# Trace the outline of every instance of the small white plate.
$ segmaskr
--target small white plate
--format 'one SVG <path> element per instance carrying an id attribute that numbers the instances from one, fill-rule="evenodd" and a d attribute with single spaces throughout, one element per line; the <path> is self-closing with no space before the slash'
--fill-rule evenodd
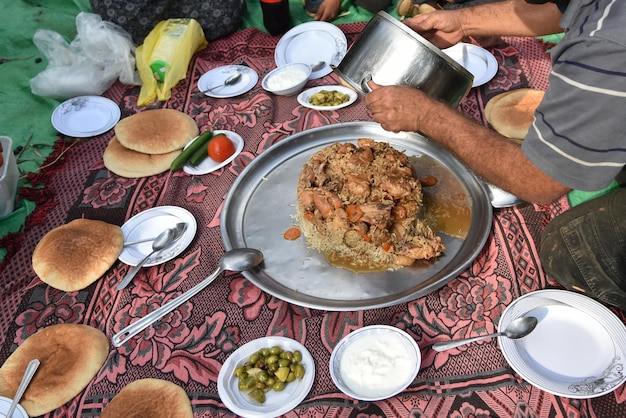
<path id="1" fill-rule="evenodd" d="M 120 118 L 121 112 L 119 107 L 111 100 L 100 96 L 80 96 L 65 101 L 58 106 L 53 112 L 51 118 L 51 122 L 54 128 L 62 134 L 78 138 L 90 137 L 102 134 L 114 127 Z"/>
<path id="2" fill-rule="evenodd" d="M 626 327 L 619 318 L 603 305 L 588 297 L 571 291 L 555 290 L 543 290 L 530 293 L 514 301 L 504 312 L 499 323 L 499 329 L 503 330 L 515 318 L 522 315 L 536 317 L 539 321 L 537 327 L 527 336 L 518 340 L 509 339 L 505 337 L 498 338 L 503 354 L 510 365 L 520 376 L 533 385 L 554 395 L 580 399 L 597 397 L 610 393 L 626 381 L 626 376 L 623 372 L 626 365 Z"/>
<path id="3" fill-rule="evenodd" d="M 319 86 L 308 89 L 299 94 L 297 98 L 298 102 L 303 106 L 320 111 L 328 111 L 340 109 L 348 106 L 355 102 L 358 96 L 354 90 L 340 85 L 326 85 L 324 86 Z M 349 99 L 347 102 L 334 106 L 318 106 L 312 105 L 309 101 L 312 95 L 322 90 L 333 91 L 337 91 L 349 95 Z"/>
<path id="4" fill-rule="evenodd" d="M 236 72 L 240 72 L 242 75 L 241 79 L 233 85 L 218 87 L 208 92 L 204 93 L 207 96 L 217 98 L 228 98 L 237 96 L 245 93 L 252 89 L 256 84 L 258 80 L 258 74 L 252 68 L 242 65 L 228 65 L 213 69 L 202 75 L 198 82 L 198 88 L 201 92 L 215 86 L 219 86 L 223 84 L 227 78 Z"/>
<path id="5" fill-rule="evenodd" d="M 308 79 L 316 79 L 324 76 L 332 72 L 330 65 L 339 65 L 347 51 L 347 39 L 344 33 L 335 25 L 328 22 L 313 21 L 297 25 L 282 36 L 275 49 L 275 61 L 278 67 L 292 63 L 301 63 L 312 65 L 322 60 L 327 64 L 320 69 L 311 73 Z"/>
<path id="6" fill-rule="evenodd" d="M 442 51 L 445 53 L 469 71 L 474 77 L 473 83 L 472 87 L 476 87 L 484 84 L 491 80 L 497 73 L 498 69 L 498 64 L 496 58 L 488 51 L 478 46 L 467 43 L 459 43 Z"/>
<path id="7" fill-rule="evenodd" d="M 261 418 L 275 417 L 285 414 L 298 406 L 307 395 L 312 387 L 315 375 L 315 366 L 313 358 L 308 350 L 301 344 L 295 340 L 283 337 L 274 336 L 256 339 L 244 345 L 230 355 L 221 368 L 218 377 L 218 394 L 226 406 L 235 414 L 246 417 Z M 286 385 L 284 391 L 278 392 L 272 390 L 266 393 L 266 401 L 262 404 L 250 399 L 246 393 L 241 392 L 238 388 L 238 380 L 234 375 L 235 367 L 246 362 L 250 355 L 263 348 L 269 348 L 273 346 L 279 346 L 284 350 L 294 351 L 298 350 L 303 354 L 301 363 L 305 369 L 305 374 L 302 380 L 296 380 Z"/>
<path id="8" fill-rule="evenodd" d="M 166 229 L 174 226 L 181 221 L 187 223 L 187 229 L 183 236 L 172 246 L 150 257 L 144 265 L 146 267 L 160 264 L 172 259 L 184 251 L 194 238 L 197 228 L 197 223 L 195 218 L 190 212 L 183 208 L 175 206 L 159 206 L 142 212 L 134 216 L 121 226 L 124 237 L 124 242 L 130 242 L 150 238 L 154 238 Z M 152 252 L 152 242 L 150 241 L 125 247 L 118 258 L 127 265 L 136 266 L 142 259 Z"/>
<path id="9" fill-rule="evenodd" d="M 209 157 L 207 158 L 198 165 L 193 167 L 188 164 L 183 165 L 183 169 L 186 173 L 191 174 L 200 175 L 209 173 L 227 165 L 228 164 L 233 161 L 242 150 L 244 146 L 244 140 L 240 135 L 234 132 L 226 130 L 215 130 L 212 135 L 224 134 L 232 141 L 235 146 L 235 153 L 223 162 L 219 163 L 213 160 Z M 186 148 L 194 141 L 192 140 L 184 147 Z"/>

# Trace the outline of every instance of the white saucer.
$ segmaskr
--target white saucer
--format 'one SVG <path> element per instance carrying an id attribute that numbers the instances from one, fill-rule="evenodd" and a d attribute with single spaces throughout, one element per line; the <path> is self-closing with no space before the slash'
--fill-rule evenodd
<path id="1" fill-rule="evenodd" d="M 213 160 L 209 157 L 207 158 L 198 165 L 193 167 L 188 164 L 183 165 L 183 169 L 186 173 L 200 175 L 209 173 L 227 165 L 228 164 L 233 161 L 242 150 L 244 146 L 244 140 L 240 135 L 234 132 L 226 130 L 215 130 L 212 135 L 224 134 L 235 144 L 235 153 L 223 162 L 219 163 Z M 184 147 L 186 148 L 191 144 L 192 140 Z"/>
<path id="2" fill-rule="evenodd" d="M 327 64 L 311 74 L 309 79 L 316 79 L 324 76 L 332 72 L 330 65 L 339 65 L 347 51 L 347 40 L 345 35 L 336 25 L 326 22 L 313 21 L 300 24 L 290 30 L 281 37 L 275 49 L 275 61 L 278 67 L 291 63 L 301 63 L 312 65 L 323 60 Z"/>
<path id="3" fill-rule="evenodd" d="M 304 91 L 298 95 L 297 99 L 300 104 L 305 107 L 321 111 L 328 111 L 340 109 L 348 106 L 355 102 L 358 96 L 354 90 L 341 85 L 326 85 L 324 86 L 317 86 Z M 343 93 L 348 94 L 350 98 L 347 102 L 334 106 L 318 106 L 312 105 L 309 101 L 312 95 L 322 90 L 333 91 L 337 91 Z"/>
<path id="4" fill-rule="evenodd" d="M 221 367 L 218 377 L 218 394 L 226 406 L 235 414 L 246 417 L 259 418 L 275 417 L 285 414 L 298 406 L 310 391 L 315 377 L 315 368 L 314 361 L 309 351 L 301 344 L 295 340 L 283 337 L 273 336 L 256 339 L 244 345 L 230 355 Z M 239 390 L 237 384 L 238 380 L 234 375 L 234 371 L 237 366 L 246 362 L 250 355 L 262 348 L 269 348 L 276 345 L 288 351 L 298 350 L 303 354 L 301 363 L 305 368 L 305 374 L 303 380 L 296 380 L 286 385 L 282 392 L 270 391 L 266 393 L 266 401 L 261 404 L 249 398 L 247 394 Z"/>
<path id="5" fill-rule="evenodd" d="M 51 118 L 51 122 L 54 128 L 59 132 L 65 135 L 80 138 L 96 136 L 106 132 L 115 126 L 120 118 L 121 112 L 119 107 L 112 100 L 99 96 L 80 96 L 65 101 L 58 106 L 53 112 Z"/>
<path id="6" fill-rule="evenodd" d="M 242 76 L 240 80 L 233 85 L 218 87 L 204 94 L 211 97 L 218 98 L 226 98 L 238 96 L 251 90 L 256 84 L 258 80 L 258 74 L 252 68 L 242 65 L 228 65 L 213 69 L 202 75 L 198 82 L 198 87 L 199 91 L 203 91 L 215 86 L 223 84 L 226 79 L 237 71 L 241 72 Z"/>
<path id="7" fill-rule="evenodd" d="M 124 242 L 130 242 L 150 238 L 154 238 L 166 229 L 182 221 L 187 223 L 187 229 L 183 236 L 172 246 L 152 256 L 144 265 L 146 267 L 160 264 L 172 259 L 184 251 L 194 238 L 197 228 L 197 223 L 195 218 L 190 212 L 183 208 L 175 206 L 158 206 L 144 211 L 134 216 L 123 224 L 121 228 L 124 236 Z M 118 258 L 127 265 L 136 266 L 142 259 L 152 252 L 152 241 L 126 246 Z"/>
<path id="8" fill-rule="evenodd" d="M 467 43 L 459 43 L 442 51 L 445 53 L 469 71 L 474 77 L 473 83 L 472 87 L 476 87 L 484 84 L 491 80 L 497 73 L 498 69 L 498 64 L 496 58 L 488 51 L 478 46 Z"/>
<path id="9" fill-rule="evenodd" d="M 510 366 L 529 383 L 554 395 L 572 398 L 591 398 L 601 396 L 613 391 L 625 381 L 624 368 L 626 364 L 626 327 L 621 320 L 602 304 L 588 297 L 574 292 L 559 290 L 543 290 L 530 293 L 514 301 L 504 312 L 499 323 L 499 329 L 503 330 L 514 319 L 523 315 L 536 317 L 539 321 L 536 329 L 527 336 L 517 340 L 499 337 L 499 342 L 503 353 Z"/>

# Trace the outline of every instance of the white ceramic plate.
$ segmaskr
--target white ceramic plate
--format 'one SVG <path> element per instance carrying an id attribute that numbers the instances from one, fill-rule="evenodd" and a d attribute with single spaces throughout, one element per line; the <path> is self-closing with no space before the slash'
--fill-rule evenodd
<path id="1" fill-rule="evenodd" d="M 80 96 L 68 100 L 60 104 L 53 112 L 51 118 L 51 122 L 54 128 L 59 132 L 65 135 L 79 138 L 96 136 L 106 132 L 115 126 L 120 118 L 121 112 L 119 107 L 112 100 L 99 96 Z"/>
<path id="2" fill-rule="evenodd" d="M 476 87 L 484 84 L 491 80 L 497 73 L 498 69 L 498 65 L 497 61 L 493 55 L 485 49 L 475 45 L 467 43 L 459 43 L 442 51 L 473 74 L 474 78 L 472 87 Z"/>
<path id="3" fill-rule="evenodd" d="M 326 85 L 324 86 L 317 86 L 304 91 L 298 95 L 297 99 L 300 104 L 305 107 L 321 111 L 328 111 L 340 109 L 348 106 L 355 102 L 358 96 L 354 90 L 340 85 Z M 311 96 L 321 90 L 336 91 L 343 93 L 348 94 L 350 98 L 347 102 L 334 106 L 318 106 L 312 105 L 309 101 Z"/>
<path id="4" fill-rule="evenodd" d="M 313 358 L 307 349 L 297 341 L 283 337 L 273 336 L 256 339 L 244 345 L 230 355 L 221 368 L 218 377 L 218 393 L 221 399 L 228 408 L 236 414 L 245 417 L 263 418 L 274 417 L 285 414 L 300 404 L 310 391 L 315 377 L 315 367 Z M 282 392 L 270 391 L 266 394 L 266 401 L 261 404 L 249 398 L 246 393 L 242 393 L 237 386 L 238 379 L 234 375 L 234 370 L 239 365 L 245 363 L 250 355 L 263 348 L 269 348 L 276 345 L 288 351 L 298 350 L 303 354 L 301 363 L 305 368 L 305 377 L 301 380 L 296 380 L 286 385 Z"/>
<path id="5" fill-rule="evenodd" d="M 200 175 L 209 173 L 227 165 L 235 159 L 237 155 L 241 152 L 244 146 L 244 141 L 242 137 L 235 132 L 224 130 L 215 130 L 213 136 L 223 133 L 232 141 L 235 146 L 235 153 L 223 162 L 219 163 L 213 160 L 209 157 L 207 158 L 198 165 L 193 167 L 188 164 L 183 165 L 183 169 L 186 173 Z M 184 147 L 186 148 L 194 141 L 192 140 Z"/>
<path id="6" fill-rule="evenodd" d="M 180 254 L 191 242 L 195 236 L 197 225 L 196 219 L 190 212 L 183 208 L 175 206 L 159 206 L 142 212 L 134 216 L 121 226 L 124 237 L 124 242 L 131 242 L 149 238 L 155 238 L 166 229 L 182 221 L 188 224 L 187 229 L 182 237 L 172 246 L 150 257 L 144 265 L 146 267 L 160 264 L 170 260 Z M 125 247 L 119 257 L 119 260 L 134 267 L 145 257 L 152 252 L 152 242 L 145 242 Z"/>
<path id="7" fill-rule="evenodd" d="M 626 376 L 623 372 L 626 365 L 626 327 L 619 318 L 603 305 L 588 297 L 574 292 L 559 290 L 543 290 L 530 293 L 514 301 L 503 314 L 499 323 L 499 329 L 503 330 L 514 319 L 523 315 L 536 317 L 539 321 L 534 331 L 527 336 L 518 340 L 499 337 L 499 342 L 506 359 L 513 369 L 531 384 L 554 395 L 572 398 L 593 398 L 612 392 L 626 380 Z"/>
<path id="8" fill-rule="evenodd" d="M 198 82 L 198 88 L 201 92 L 213 87 L 222 85 L 227 78 L 238 71 L 242 73 L 241 79 L 235 85 L 218 87 L 204 94 L 211 97 L 218 98 L 226 98 L 238 96 L 251 90 L 256 84 L 258 80 L 258 74 L 252 68 L 242 65 L 228 65 L 213 69 L 202 75 Z"/>
<path id="9" fill-rule="evenodd" d="M 311 74 L 309 79 L 316 79 L 329 74 L 332 70 L 330 65 L 339 65 L 347 51 L 347 40 L 345 35 L 337 26 L 327 22 L 314 21 L 300 24 L 290 30 L 281 37 L 275 49 L 275 61 L 278 67 L 291 63 L 303 63 L 312 65 L 322 60 L 327 64 Z"/>

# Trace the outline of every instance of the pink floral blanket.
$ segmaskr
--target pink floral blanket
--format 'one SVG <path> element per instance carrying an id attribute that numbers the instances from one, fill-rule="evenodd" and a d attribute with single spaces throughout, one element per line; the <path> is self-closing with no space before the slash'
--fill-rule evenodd
<path id="1" fill-rule="evenodd" d="M 303 343 L 315 358 L 316 374 L 312 389 L 300 405 L 285 417 L 626 417 L 626 394 L 623 387 L 594 400 L 577 400 L 555 396 L 528 384 L 510 368 L 494 339 L 437 353 L 429 347 L 442 336 L 453 338 L 495 332 L 501 313 L 515 299 L 534 290 L 559 287 L 542 272 L 537 251 L 541 232 L 550 219 L 567 208 L 566 201 L 550 206 L 521 205 L 515 208 L 495 210 L 490 236 L 476 260 L 461 274 L 440 289 L 418 299 L 390 307 L 351 312 L 322 311 L 289 304 L 261 290 L 237 273 L 229 272 L 191 300 L 117 349 L 112 346 L 106 363 L 84 391 L 48 417 L 96 416 L 127 383 L 147 377 L 169 380 L 185 388 L 197 417 L 233 417 L 218 395 L 216 380 L 222 364 L 238 347 L 261 336 L 285 336 Z M 4 361 L 26 338 L 42 328 L 55 323 L 83 323 L 102 330 L 108 337 L 200 281 L 216 268 L 223 249 L 219 225 L 221 206 L 232 183 L 254 158 L 289 135 L 316 127 L 350 121 L 371 120 L 361 97 L 354 105 L 339 111 L 319 112 L 298 105 L 295 97 L 276 97 L 264 91 L 258 83 L 251 91 L 231 99 L 215 99 L 197 95 L 197 79 L 210 69 L 230 63 L 252 67 L 261 77 L 275 67 L 274 49 L 279 39 L 248 28 L 209 46 L 194 57 L 186 79 L 174 88 L 171 100 L 150 106 L 180 109 L 194 118 L 199 126 L 237 131 L 245 140 L 244 150 L 232 164 L 205 176 L 190 176 L 180 172 L 135 179 L 120 178 L 103 167 L 102 155 L 113 131 L 85 141 L 60 137 L 50 166 L 30 180 L 40 184 L 39 190 L 22 190 L 41 202 L 24 232 L 14 237 L 15 249 L 3 266 L 0 293 L 0 362 Z M 121 292 L 114 288 L 131 267 L 118 262 L 99 280 L 82 291 L 67 293 L 48 287 L 33 272 L 30 260 L 35 246 L 47 231 L 79 217 L 103 220 L 119 226 L 139 212 L 160 205 L 178 205 L 195 214 L 199 229 L 193 243 L 175 260 L 142 270 L 131 285 Z M 344 395 L 333 385 L 328 366 L 331 352 L 341 338 L 357 328 L 374 324 L 389 324 L 405 330 L 416 340 L 423 354 L 421 369 L 415 381 L 402 394 L 380 402 L 358 402 Z M 501 38 L 476 40 L 496 57 L 500 68 L 493 81 L 472 90 L 459 109 L 485 125 L 484 105 L 492 96 L 519 87 L 546 88 L 550 66 L 545 44 L 534 39 Z M 138 88 L 116 84 L 105 95 L 120 105 L 123 118 L 141 110 L 137 105 Z M 364 26 L 359 23 L 341 26 L 350 44 Z M 332 74 L 314 83 L 336 84 L 339 80 Z"/>

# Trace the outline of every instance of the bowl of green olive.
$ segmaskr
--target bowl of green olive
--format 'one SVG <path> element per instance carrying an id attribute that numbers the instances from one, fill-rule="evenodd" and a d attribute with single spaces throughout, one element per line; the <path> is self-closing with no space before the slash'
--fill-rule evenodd
<path id="1" fill-rule="evenodd" d="M 298 95 L 298 102 L 303 106 L 313 109 L 323 111 L 328 111 L 337 110 L 349 106 L 357 100 L 358 95 L 353 89 L 340 85 L 324 85 L 311 88 L 304 91 Z"/>
<path id="2" fill-rule="evenodd" d="M 312 386 L 315 374 L 314 360 L 308 350 L 301 344 L 293 339 L 275 336 L 256 339 L 242 346 L 230 355 L 221 367 L 218 377 L 218 392 L 225 405 L 235 414 L 243 416 L 278 416 L 288 412 L 297 406 L 308 394 Z"/>

